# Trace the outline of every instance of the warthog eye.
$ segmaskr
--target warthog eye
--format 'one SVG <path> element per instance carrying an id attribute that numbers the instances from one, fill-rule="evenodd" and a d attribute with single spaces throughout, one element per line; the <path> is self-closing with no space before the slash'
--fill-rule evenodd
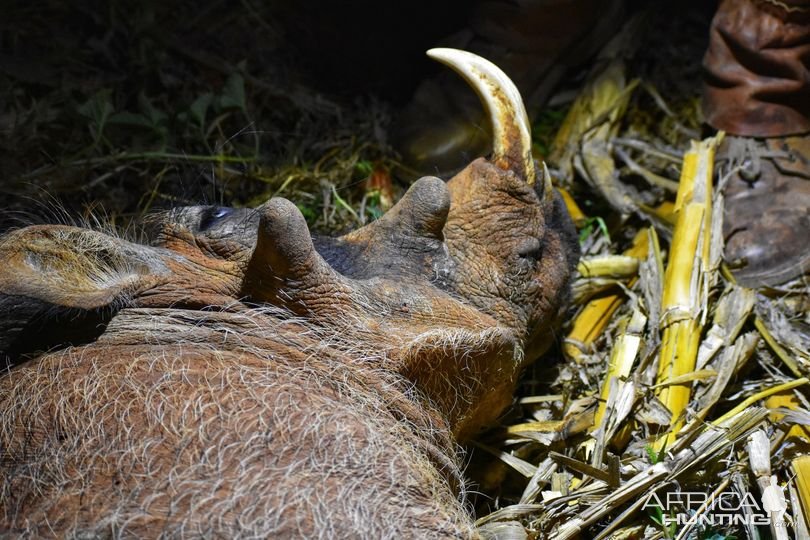
<path id="1" fill-rule="evenodd" d="M 227 217 L 233 212 L 233 208 L 223 207 L 217 207 L 210 207 L 204 210 L 201 215 L 199 226 L 198 225 L 200 231 L 206 231 L 215 225 L 223 218 Z"/>

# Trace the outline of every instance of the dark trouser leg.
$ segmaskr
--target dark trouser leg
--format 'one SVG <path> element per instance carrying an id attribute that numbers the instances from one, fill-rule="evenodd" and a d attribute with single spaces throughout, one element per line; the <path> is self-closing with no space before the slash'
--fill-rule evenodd
<path id="1" fill-rule="evenodd" d="M 545 102 L 568 68 L 585 60 L 602 46 L 621 24 L 625 0 L 478 0 L 465 30 L 447 39 L 442 45 L 468 50 L 486 58 L 498 65 L 515 83 L 521 92 L 530 115 L 536 112 Z M 477 98 L 455 74 L 442 72 L 439 76 L 422 82 L 395 126 L 394 142 L 407 164 L 419 171 L 432 174 L 444 174 L 461 168 L 473 159 L 489 152 L 490 146 L 487 123 Z"/>
<path id="2" fill-rule="evenodd" d="M 703 104 L 706 121 L 711 126 L 736 135 L 760 137 L 771 137 L 810 132 L 810 26 L 810 0 L 722 0 L 712 23 L 709 47 L 705 56 L 706 85 Z"/>
<path id="3" fill-rule="evenodd" d="M 739 282 L 750 287 L 781 284 L 810 271 L 810 160 L 810 125 L 810 0 L 722 0 L 712 23 L 709 48 L 704 59 L 706 81 L 703 106 L 707 124 L 729 133 L 717 154 L 718 164 L 731 174 L 725 189 L 726 205 L 724 218 L 725 256 Z"/>

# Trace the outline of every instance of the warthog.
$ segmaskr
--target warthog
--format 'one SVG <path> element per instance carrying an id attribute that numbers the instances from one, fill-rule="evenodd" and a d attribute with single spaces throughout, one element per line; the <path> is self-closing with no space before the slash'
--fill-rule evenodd
<path id="1" fill-rule="evenodd" d="M 574 231 L 559 197 L 531 159 L 528 119 L 517 91 L 503 73 L 487 61 L 463 51 L 437 49 L 430 54 L 454 68 L 474 85 L 492 116 L 495 144 L 491 159 L 477 159 L 447 183 L 431 176 L 417 180 L 398 204 L 379 220 L 339 238 L 313 238 L 295 204 L 278 197 L 253 210 L 201 206 L 175 209 L 160 215 L 157 238 L 148 247 L 90 229 L 61 226 L 30 226 L 0 238 L 0 343 L 9 367 L 0 379 L 0 535 L 38 537 L 318 537 L 419 538 L 476 537 L 473 522 L 464 500 L 457 444 L 494 420 L 510 401 L 519 370 L 548 345 L 578 254 Z"/>

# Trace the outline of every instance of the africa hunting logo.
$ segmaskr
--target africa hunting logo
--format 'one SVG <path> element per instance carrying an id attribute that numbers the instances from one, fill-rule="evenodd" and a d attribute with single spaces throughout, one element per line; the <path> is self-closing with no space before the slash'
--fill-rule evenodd
<path id="1" fill-rule="evenodd" d="M 787 502 L 783 488 L 778 485 L 774 476 L 759 499 L 749 492 L 726 491 L 712 496 L 706 493 L 674 491 L 659 497 L 658 493 L 652 493 L 647 499 L 643 508 L 650 510 L 662 510 L 663 525 L 676 524 L 680 526 L 687 525 L 719 526 L 726 525 L 758 525 L 783 524 L 783 518 L 787 508 Z"/>

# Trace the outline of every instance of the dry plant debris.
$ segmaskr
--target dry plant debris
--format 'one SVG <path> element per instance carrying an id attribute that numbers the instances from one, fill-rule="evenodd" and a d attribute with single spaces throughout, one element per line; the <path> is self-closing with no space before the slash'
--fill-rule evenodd
<path id="1" fill-rule="evenodd" d="M 564 192 L 564 198 L 583 234 L 584 255 L 574 287 L 574 314 L 566 328 L 558 368 L 536 367 L 533 379 L 554 381 L 549 384 L 529 383 L 519 401 L 520 411 L 480 445 L 518 475 L 500 474 L 500 507 L 478 519 L 483 535 L 492 538 L 680 538 L 807 538 L 810 515 L 810 407 L 808 403 L 810 364 L 810 291 L 806 277 L 776 289 L 751 290 L 738 286 L 722 262 L 723 183 L 728 172 L 714 167 L 714 153 L 724 134 L 696 141 L 700 122 L 691 112 L 694 100 L 682 100 L 679 110 L 669 104 L 647 73 L 630 73 L 627 62 L 645 39 L 641 33 L 655 24 L 647 17 L 631 21 L 618 38 L 606 47 L 558 133 L 549 158 Z M 584 191 L 595 192 L 610 206 L 603 220 L 613 223 L 607 232 L 588 226 L 594 219 L 576 205 Z M 643 102 L 669 121 L 639 126 L 637 120 Z"/>

